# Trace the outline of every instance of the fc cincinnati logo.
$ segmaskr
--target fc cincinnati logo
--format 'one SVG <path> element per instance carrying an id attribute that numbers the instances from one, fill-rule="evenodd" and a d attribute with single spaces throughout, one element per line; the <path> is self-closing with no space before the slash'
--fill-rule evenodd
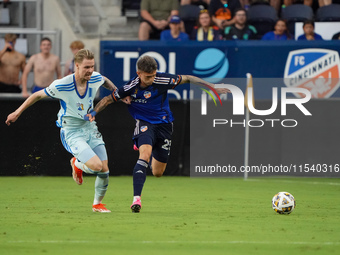
<path id="1" fill-rule="evenodd" d="M 149 91 L 145 91 L 144 94 L 143 94 L 146 99 L 150 98 L 151 96 L 151 92 Z"/>
<path id="2" fill-rule="evenodd" d="M 148 127 L 147 126 L 143 126 L 140 128 L 141 132 L 143 132 L 147 131 Z"/>
<path id="3" fill-rule="evenodd" d="M 339 88 L 340 84 L 339 78 L 340 76 L 340 66 L 339 55 L 337 51 L 322 49 L 304 49 L 302 50 L 291 51 L 288 56 L 284 73 L 284 82 L 287 87 L 298 87 L 308 89 L 311 93 L 313 98 L 329 98 Z M 296 96 L 301 97 L 297 93 Z"/>

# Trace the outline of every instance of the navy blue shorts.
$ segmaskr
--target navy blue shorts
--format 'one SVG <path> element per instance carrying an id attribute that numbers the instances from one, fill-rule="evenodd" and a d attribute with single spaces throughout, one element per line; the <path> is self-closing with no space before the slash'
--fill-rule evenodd
<path id="1" fill-rule="evenodd" d="M 148 144 L 152 146 L 152 156 L 157 160 L 161 162 L 166 163 L 170 154 L 171 144 L 171 140 L 173 129 L 173 123 L 152 124 L 148 122 L 140 120 L 136 120 L 136 126 L 133 137 L 133 141 L 138 148 L 144 144 Z"/>

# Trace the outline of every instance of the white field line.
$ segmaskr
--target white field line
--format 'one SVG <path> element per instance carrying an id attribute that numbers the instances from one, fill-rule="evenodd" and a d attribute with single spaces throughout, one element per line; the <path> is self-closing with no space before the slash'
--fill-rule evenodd
<path id="1" fill-rule="evenodd" d="M 299 183 L 303 184 L 318 185 L 327 185 L 336 186 L 340 186 L 340 182 L 316 182 L 310 181 L 288 180 L 278 180 L 270 179 L 270 178 L 266 180 L 264 179 L 258 179 L 249 177 L 246 181 L 251 181 L 268 182 L 273 182 L 290 183 Z"/>
<path id="2" fill-rule="evenodd" d="M 262 241 L 184 241 L 186 240 L 180 241 L 131 241 L 106 240 L 108 241 L 102 240 L 18 240 L 14 241 L 8 241 L 7 243 L 25 243 L 48 244 L 80 244 L 78 243 L 87 244 L 209 244 L 246 244 L 253 245 L 251 244 L 280 245 L 306 245 L 327 246 L 336 246 L 340 245 L 340 242 L 309 242 L 305 241 L 291 242 L 284 242 Z"/>

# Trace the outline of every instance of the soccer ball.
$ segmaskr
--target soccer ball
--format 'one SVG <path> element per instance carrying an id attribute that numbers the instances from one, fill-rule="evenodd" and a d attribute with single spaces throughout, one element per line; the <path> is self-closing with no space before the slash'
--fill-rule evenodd
<path id="1" fill-rule="evenodd" d="M 296 202 L 292 194 L 291 194 L 287 192 L 278 192 L 272 199 L 272 207 L 274 211 L 280 214 L 289 214 L 293 211 L 296 206 Z"/>

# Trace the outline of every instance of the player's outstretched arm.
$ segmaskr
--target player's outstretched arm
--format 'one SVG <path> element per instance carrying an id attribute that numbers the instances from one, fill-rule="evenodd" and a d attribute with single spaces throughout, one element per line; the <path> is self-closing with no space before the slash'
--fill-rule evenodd
<path id="1" fill-rule="evenodd" d="M 202 79 L 198 77 L 190 75 L 181 75 L 182 79 L 180 83 L 180 84 L 189 83 L 201 86 L 205 86 L 207 85 L 213 88 L 215 88 L 215 84 L 205 81 Z M 222 94 L 230 93 L 230 90 L 225 88 L 217 88 L 215 89 L 217 93 Z"/>
<path id="2" fill-rule="evenodd" d="M 85 120 L 89 120 L 91 122 L 95 120 L 95 118 L 96 114 L 103 110 L 110 104 L 114 102 L 114 101 L 111 95 L 105 97 L 100 100 L 92 111 L 84 116 L 84 117 Z"/>
<path id="3" fill-rule="evenodd" d="M 44 91 L 45 90 L 41 90 L 37 92 L 36 92 L 27 98 L 24 102 L 17 110 L 12 113 L 8 115 L 7 119 L 5 122 L 8 126 L 12 123 L 16 121 L 20 116 L 23 112 L 25 110 L 32 105 L 38 101 L 46 97 L 48 97 L 47 96 Z"/>
<path id="4" fill-rule="evenodd" d="M 112 81 L 107 78 L 108 77 L 103 76 L 105 81 L 102 86 L 111 91 L 113 91 L 117 89 L 117 88 Z"/>

